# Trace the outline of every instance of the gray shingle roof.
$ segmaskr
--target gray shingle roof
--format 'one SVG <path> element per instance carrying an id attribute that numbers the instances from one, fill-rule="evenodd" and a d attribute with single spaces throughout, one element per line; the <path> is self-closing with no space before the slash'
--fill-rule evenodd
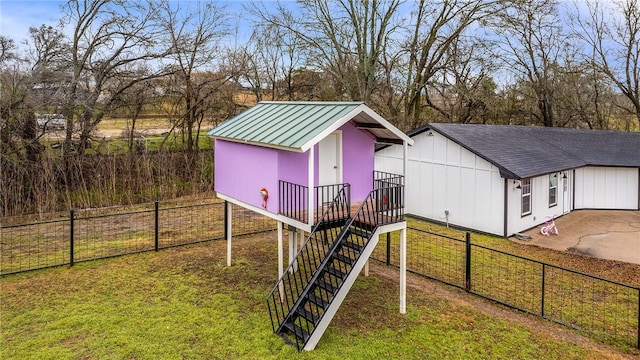
<path id="1" fill-rule="evenodd" d="M 354 125 L 370 133 L 380 142 L 398 142 L 406 141 L 414 143 L 409 137 L 389 123 L 364 104 L 360 102 L 260 102 L 255 106 L 209 131 L 208 134 L 218 138 L 234 141 L 250 143 L 262 146 L 282 148 L 298 151 L 305 151 L 317 143 L 330 133 L 349 121 L 353 121 Z"/>
<path id="2" fill-rule="evenodd" d="M 490 162 L 499 168 L 502 176 L 506 178 L 521 179 L 586 166 L 640 167 L 640 133 L 611 131 L 507 125 L 445 124 L 432 123 L 413 131 L 407 135 L 413 136 L 431 129 L 452 140 L 472 152 Z"/>

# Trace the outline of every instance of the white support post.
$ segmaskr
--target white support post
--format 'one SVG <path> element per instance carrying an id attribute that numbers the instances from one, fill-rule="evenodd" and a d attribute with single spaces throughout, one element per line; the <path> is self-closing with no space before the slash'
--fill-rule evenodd
<path id="1" fill-rule="evenodd" d="M 369 277 L 369 265 L 370 261 L 368 258 L 364 266 L 364 275 L 365 277 Z M 377 233 L 375 233 L 372 238 L 371 241 L 375 240 L 376 243 L 378 243 L 379 239 L 379 234 Z M 375 239 L 373 238 L 374 236 L 375 238 Z"/>
<path id="2" fill-rule="evenodd" d="M 407 172 L 408 168 L 408 144 L 405 140 L 403 143 L 403 171 L 404 183 L 406 187 Z"/>
<path id="3" fill-rule="evenodd" d="M 233 224 L 232 217 L 232 204 L 228 203 L 226 207 L 227 211 L 226 215 L 227 217 L 227 221 L 226 223 L 227 227 L 226 231 L 227 235 L 227 266 L 231 266 L 232 254 L 232 222 Z"/>
<path id="4" fill-rule="evenodd" d="M 294 260 L 297 254 L 297 229 L 293 227 L 289 227 L 288 229 L 289 245 L 289 264 L 293 264 L 292 268 L 292 272 L 297 270 L 297 263 L 294 263 Z"/>
<path id="5" fill-rule="evenodd" d="M 308 224 L 313 226 L 314 222 L 314 209 L 315 211 L 314 196 L 315 164 L 315 155 L 314 145 L 309 149 L 308 170 Z"/>
<path id="6" fill-rule="evenodd" d="M 283 276 L 284 268 L 283 241 L 283 224 L 281 221 L 277 221 L 278 246 L 278 278 L 281 278 Z"/>
<path id="7" fill-rule="evenodd" d="M 298 229 L 298 235 L 297 233 L 298 239 L 298 248 L 301 249 L 303 244 L 306 239 L 305 237 L 304 230 L 300 229 Z"/>
<path id="8" fill-rule="evenodd" d="M 288 247 L 289 259 L 289 264 L 293 261 L 295 248 L 295 233 L 289 226 L 288 231 L 288 235 L 289 243 Z"/>
<path id="9" fill-rule="evenodd" d="M 400 314 L 406 314 L 406 273 L 407 269 L 406 248 L 406 227 L 400 230 L 400 307 Z"/>

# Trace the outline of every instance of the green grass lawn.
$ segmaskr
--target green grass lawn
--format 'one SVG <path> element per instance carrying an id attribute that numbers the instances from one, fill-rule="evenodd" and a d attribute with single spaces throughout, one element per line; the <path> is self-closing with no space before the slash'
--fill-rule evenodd
<path id="1" fill-rule="evenodd" d="M 258 236 L 240 238 L 235 241 L 233 267 L 226 267 L 226 243 L 221 241 L 77 264 L 74 268 L 64 267 L 0 277 L 0 359 L 276 359 L 296 357 L 304 359 L 390 359 L 582 359 L 621 358 L 622 354 L 586 340 L 572 341 L 553 334 L 561 328 L 538 319 L 525 317 L 536 326 L 489 314 L 465 303 L 410 286 L 408 290 L 408 314 L 398 314 L 398 280 L 376 275 L 374 266 L 371 277 L 359 277 L 315 351 L 299 353 L 273 333 L 264 299 L 275 282 L 277 265 L 275 233 L 266 233 Z M 433 284 L 441 288 L 465 296 L 464 292 Z M 549 332 L 535 330 L 540 326 L 549 327 Z"/>

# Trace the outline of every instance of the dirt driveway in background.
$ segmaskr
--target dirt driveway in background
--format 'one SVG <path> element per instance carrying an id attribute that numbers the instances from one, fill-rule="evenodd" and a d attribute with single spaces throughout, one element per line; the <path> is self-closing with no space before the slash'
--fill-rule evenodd
<path id="1" fill-rule="evenodd" d="M 543 236 L 540 232 L 540 225 L 523 233 L 532 239 L 525 241 L 510 238 L 514 241 L 562 251 L 578 253 L 602 259 L 615 260 L 631 263 L 640 264 L 640 211 L 608 210 L 576 210 L 555 220 L 560 235 Z"/>

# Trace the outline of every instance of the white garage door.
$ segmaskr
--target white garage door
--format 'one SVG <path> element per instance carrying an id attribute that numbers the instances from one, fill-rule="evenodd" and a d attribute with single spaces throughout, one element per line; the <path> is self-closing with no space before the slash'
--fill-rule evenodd
<path id="1" fill-rule="evenodd" d="M 637 168 L 588 167 L 575 170 L 575 209 L 628 209 L 637 210 L 639 203 L 638 189 L 639 176 Z"/>

